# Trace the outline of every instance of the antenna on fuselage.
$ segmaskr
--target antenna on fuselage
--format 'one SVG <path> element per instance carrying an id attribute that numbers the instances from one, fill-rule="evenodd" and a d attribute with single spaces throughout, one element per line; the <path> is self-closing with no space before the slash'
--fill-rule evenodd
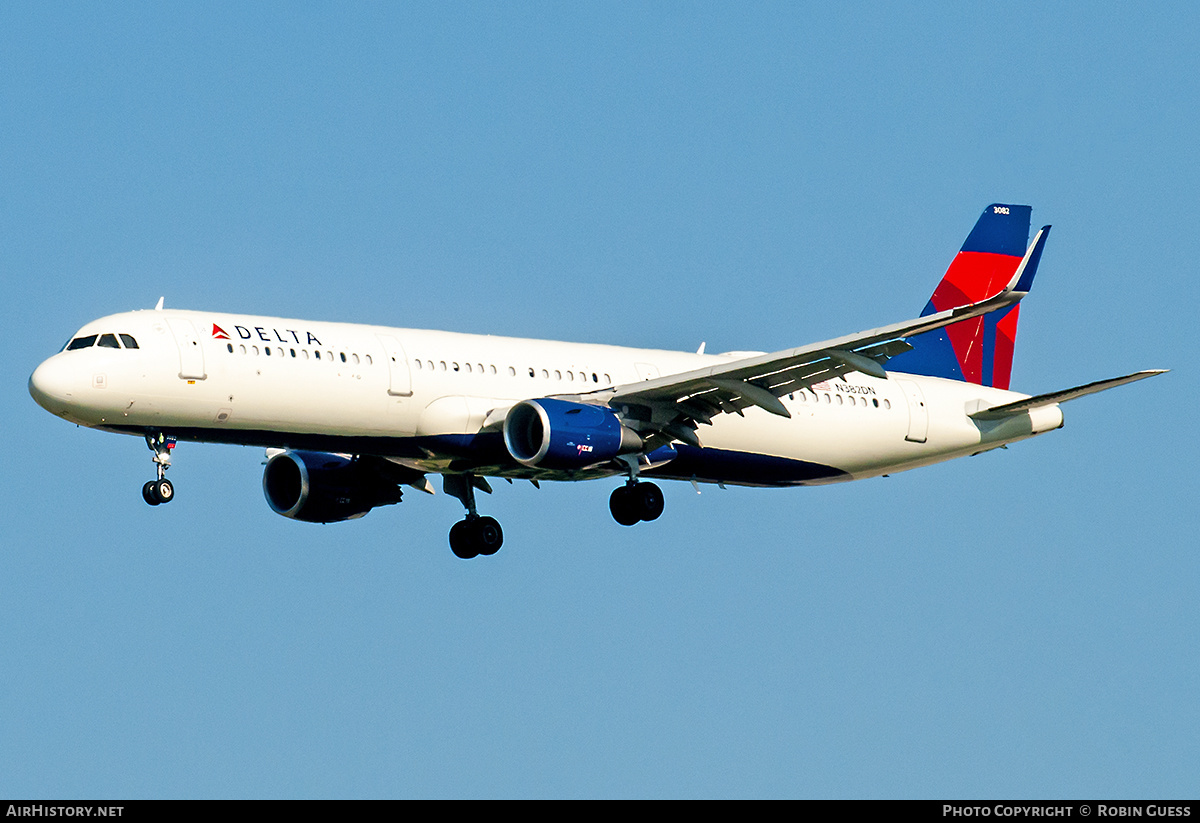
<path id="1" fill-rule="evenodd" d="M 155 311 L 162 311 L 164 304 L 164 296 L 160 296 L 154 308 Z"/>

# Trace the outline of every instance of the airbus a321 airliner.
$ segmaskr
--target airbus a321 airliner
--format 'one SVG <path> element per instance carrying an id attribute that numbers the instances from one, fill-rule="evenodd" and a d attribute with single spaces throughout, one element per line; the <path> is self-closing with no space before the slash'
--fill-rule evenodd
<path id="1" fill-rule="evenodd" d="M 1062 427 L 1061 402 L 1162 373 L 1148 370 L 1033 397 L 1008 390 L 1020 301 L 1029 291 L 1051 227 L 1039 229 L 1029 246 L 1030 206 L 992 204 L 985 209 L 919 318 L 779 352 L 690 353 L 194 311 L 156 309 L 112 315 L 88 323 L 57 353 L 38 366 L 28 382 L 31 395 L 44 409 L 79 425 L 143 437 L 153 452 L 158 477 L 144 484 L 142 497 L 152 506 L 172 501 L 175 491 L 165 475 L 176 440 L 254 445 L 270 450 L 262 482 L 269 507 L 285 517 L 324 524 L 359 517 L 376 507 L 400 502 L 402 486 L 434 493 L 429 474 L 441 474 L 443 490 L 463 503 L 467 515 L 449 531 L 450 547 L 461 558 L 495 554 L 504 539 L 497 520 L 477 513 L 475 491 L 491 492 L 487 477 L 534 481 L 625 478 L 609 497 L 612 516 L 623 526 L 657 519 L 664 509 L 663 492 L 647 478 L 766 487 L 816 485 L 878 476 L 978 453 Z"/>

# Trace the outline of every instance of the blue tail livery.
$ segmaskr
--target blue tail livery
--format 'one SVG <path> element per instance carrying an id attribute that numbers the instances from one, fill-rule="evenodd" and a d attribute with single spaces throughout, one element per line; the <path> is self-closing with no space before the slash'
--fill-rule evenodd
<path id="1" fill-rule="evenodd" d="M 895 357 L 888 363 L 889 370 L 952 379 L 1003 389 L 1009 389 L 1019 312 L 1018 304 L 907 339 L 913 350 Z M 981 301 L 997 293 L 1009 283 L 1026 252 L 1032 207 L 1023 205 L 990 204 L 983 212 L 923 310 L 921 317 Z M 1017 287 L 1018 291 L 1029 291 L 1041 254 L 1032 257 Z"/>

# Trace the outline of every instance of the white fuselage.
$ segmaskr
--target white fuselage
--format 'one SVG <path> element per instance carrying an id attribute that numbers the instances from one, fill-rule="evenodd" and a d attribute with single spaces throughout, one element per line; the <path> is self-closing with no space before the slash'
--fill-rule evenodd
<path id="1" fill-rule="evenodd" d="M 377 454 L 423 471 L 447 471 L 447 458 L 438 445 L 456 437 L 459 456 L 468 437 L 498 430 L 507 409 L 523 399 L 587 394 L 722 362 L 744 355 L 716 355 L 203 312 L 158 310 L 116 314 L 88 323 L 75 336 L 125 335 L 136 340 L 137 348 L 94 345 L 60 352 L 40 365 L 30 380 L 31 393 L 47 410 L 81 425 L 136 434 L 159 430 L 185 439 Z M 907 469 L 989 449 L 1061 426 L 1062 414 L 1055 404 L 992 423 L 970 419 L 970 412 L 1026 397 L 1020 394 L 953 380 L 890 373 L 887 380 L 856 373 L 781 398 L 791 419 L 751 407 L 743 415 L 723 414 L 698 430 L 703 450 L 724 456 L 709 471 L 704 460 L 691 460 L 684 475 L 663 467 L 659 476 L 758 485 L 789 485 L 861 478 Z M 729 472 L 739 456 L 797 461 L 831 469 L 818 477 L 765 475 L 758 482 L 753 468 Z M 530 473 L 516 462 L 480 473 L 527 477 Z"/>

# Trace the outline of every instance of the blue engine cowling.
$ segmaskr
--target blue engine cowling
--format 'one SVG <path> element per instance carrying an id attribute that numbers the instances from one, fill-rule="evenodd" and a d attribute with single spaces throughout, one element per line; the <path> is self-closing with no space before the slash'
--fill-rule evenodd
<path id="1" fill-rule="evenodd" d="M 288 451 L 274 455 L 267 463 L 263 477 L 263 488 L 268 504 L 278 514 L 297 520 L 320 523 L 338 522 L 361 517 L 376 506 L 398 502 L 399 494 L 394 485 L 386 483 L 351 458 L 335 454 L 299 451 Z M 393 493 L 387 495 L 389 486 Z"/>
<path id="2" fill-rule="evenodd" d="M 604 406 L 577 403 L 550 398 L 521 401 L 510 410 L 505 419 L 503 430 L 505 444 L 512 457 L 525 466 L 553 469 L 579 469 L 610 460 L 618 455 L 639 451 L 643 443 L 637 434 L 623 425 L 614 411 Z"/>

